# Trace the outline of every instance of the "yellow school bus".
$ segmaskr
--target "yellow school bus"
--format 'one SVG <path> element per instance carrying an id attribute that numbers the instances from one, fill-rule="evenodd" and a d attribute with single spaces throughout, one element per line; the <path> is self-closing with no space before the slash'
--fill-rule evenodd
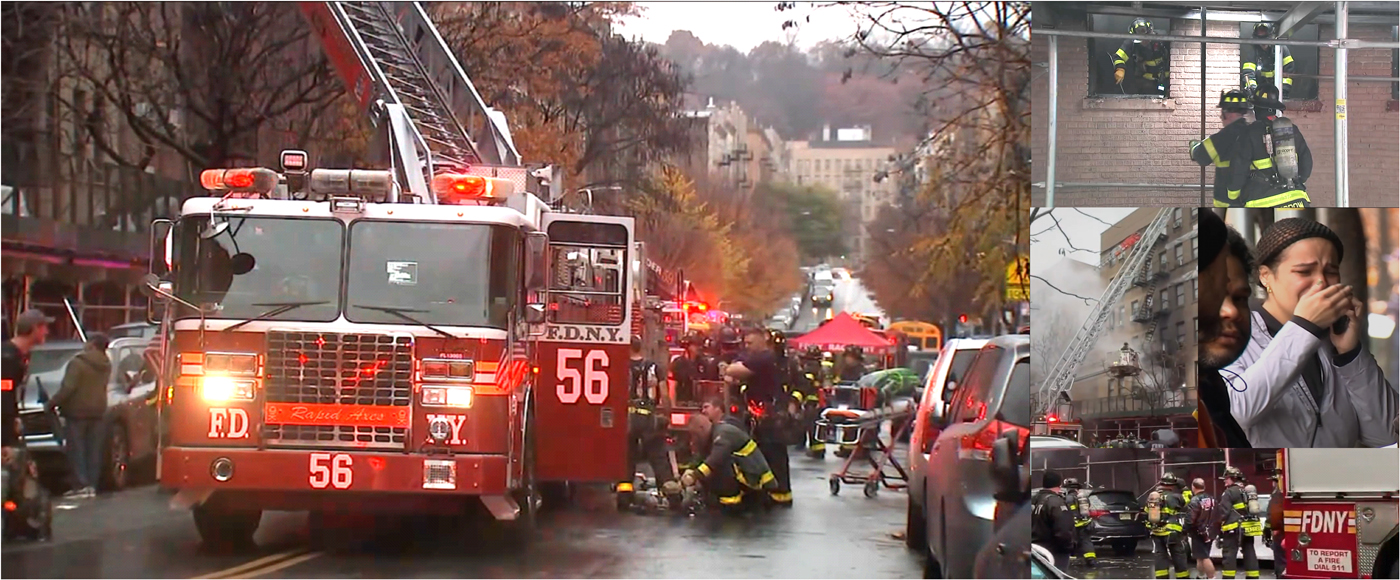
<path id="1" fill-rule="evenodd" d="M 907 339 L 909 344 L 922 351 L 940 351 L 943 343 L 943 334 L 939 326 L 929 323 L 917 321 L 901 321 L 890 324 L 888 330 L 892 332 L 904 335 Z"/>

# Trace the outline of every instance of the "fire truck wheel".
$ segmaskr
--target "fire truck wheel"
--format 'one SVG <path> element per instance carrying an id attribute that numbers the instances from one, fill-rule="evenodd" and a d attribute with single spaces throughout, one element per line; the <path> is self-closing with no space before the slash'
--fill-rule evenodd
<path id="1" fill-rule="evenodd" d="M 526 405 L 525 433 L 523 447 L 525 454 L 523 465 L 521 488 L 512 493 L 520 510 L 515 521 L 509 522 L 509 534 L 512 540 L 511 545 L 523 547 L 533 540 L 536 528 L 536 519 L 541 499 L 535 476 L 536 441 L 534 419 L 533 401 L 527 400 Z"/>
<path id="2" fill-rule="evenodd" d="M 194 507 L 192 511 L 196 527 L 204 543 L 216 549 L 238 549 L 254 547 L 253 536 L 259 526 L 262 514 L 261 510 L 238 509 L 225 506 L 217 502 L 217 497 Z"/>
<path id="3" fill-rule="evenodd" d="M 106 452 L 106 460 L 102 468 L 101 487 L 111 491 L 118 491 L 126 488 L 130 482 L 131 457 L 129 436 L 126 428 L 121 422 L 112 424 L 105 448 Z"/>

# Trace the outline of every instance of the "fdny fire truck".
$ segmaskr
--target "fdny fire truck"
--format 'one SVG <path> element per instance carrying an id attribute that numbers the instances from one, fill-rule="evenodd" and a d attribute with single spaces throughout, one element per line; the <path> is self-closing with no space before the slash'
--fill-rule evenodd
<path id="1" fill-rule="evenodd" d="M 634 236 L 631 218 L 553 212 L 544 198 L 558 197 L 548 169 L 522 166 L 500 115 L 486 107 L 419 5 L 415 3 L 307 3 L 303 7 L 329 55 L 376 123 L 389 151 L 382 170 L 315 169 L 304 151 L 284 151 L 280 171 L 262 168 L 210 169 L 200 176 L 208 196 L 188 199 L 174 221 L 161 220 L 153 229 L 150 292 L 161 305 L 162 420 L 166 424 L 159 479 L 190 507 L 203 540 L 213 544 L 250 542 L 263 510 L 311 511 L 314 523 L 345 513 L 453 512 L 477 501 L 518 530 L 531 531 L 543 488 L 567 482 L 614 482 L 627 478 L 627 362 L 633 295 L 628 290 Z"/>
<path id="2" fill-rule="evenodd" d="M 1275 569 L 1284 569 L 1288 578 L 1400 578 L 1400 542 L 1397 538 L 1400 528 L 1400 456 L 1395 449 L 1282 449 L 1277 452 L 1282 476 L 1284 526 L 1282 542 L 1286 563 L 1275 562 Z"/>

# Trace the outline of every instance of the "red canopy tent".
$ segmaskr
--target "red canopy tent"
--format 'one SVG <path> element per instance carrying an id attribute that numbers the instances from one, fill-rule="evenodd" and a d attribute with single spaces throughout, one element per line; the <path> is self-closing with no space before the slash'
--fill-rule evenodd
<path id="1" fill-rule="evenodd" d="M 889 340 L 871 331 L 847 313 L 843 312 L 834 317 L 831 321 L 812 331 L 789 341 L 790 346 L 801 348 L 815 344 L 828 351 L 839 351 L 847 346 L 853 345 L 868 349 L 888 350 L 893 346 Z"/>

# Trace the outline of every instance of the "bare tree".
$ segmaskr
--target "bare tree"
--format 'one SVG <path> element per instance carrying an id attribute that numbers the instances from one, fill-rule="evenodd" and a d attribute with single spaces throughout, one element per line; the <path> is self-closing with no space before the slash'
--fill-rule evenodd
<path id="1" fill-rule="evenodd" d="M 1171 351 L 1167 349 L 1165 339 L 1159 338 L 1148 345 L 1139 358 L 1142 371 L 1137 380 L 1133 382 L 1131 397 L 1147 406 L 1149 416 L 1158 416 L 1165 407 L 1185 405 L 1184 388 L 1186 373 L 1186 365 L 1181 360 L 1179 351 Z"/>
<path id="2" fill-rule="evenodd" d="M 61 106 L 85 119 L 84 133 L 94 147 L 119 166 L 146 167 L 158 149 L 173 151 L 194 167 L 223 166 L 235 158 L 256 159 L 259 131 L 275 128 L 296 133 L 295 140 L 306 141 L 320 113 L 344 91 L 293 4 L 273 2 L 198 3 L 109 2 L 64 4 L 59 32 L 60 74 L 74 89 L 53 91 Z M 111 111 L 120 119 L 103 118 Z M 135 142 L 123 147 L 128 136 Z"/>

